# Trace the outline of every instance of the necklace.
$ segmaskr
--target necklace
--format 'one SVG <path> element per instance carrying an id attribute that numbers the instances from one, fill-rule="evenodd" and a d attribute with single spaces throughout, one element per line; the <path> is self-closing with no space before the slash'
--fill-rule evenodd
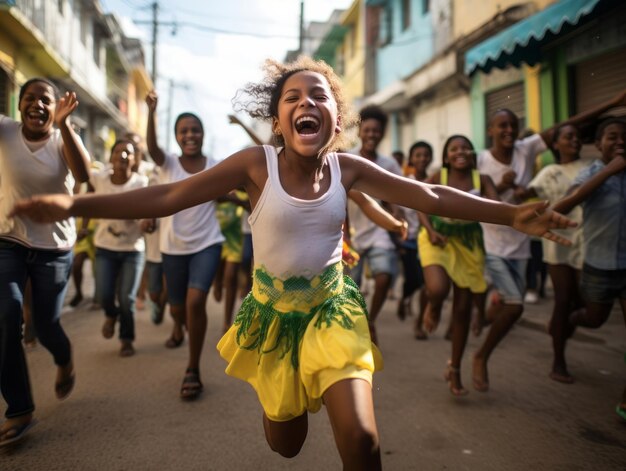
<path id="1" fill-rule="evenodd" d="M 326 165 L 325 157 L 320 168 L 315 171 L 314 178 L 313 189 L 314 193 L 318 193 L 320 190 L 320 182 L 323 178 L 324 176 L 323 171 L 325 163 Z"/>

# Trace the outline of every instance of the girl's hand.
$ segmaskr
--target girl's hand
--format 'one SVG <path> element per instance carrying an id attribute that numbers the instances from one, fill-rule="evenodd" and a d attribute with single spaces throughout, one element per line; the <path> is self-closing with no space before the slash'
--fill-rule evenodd
<path id="1" fill-rule="evenodd" d="M 396 232 L 400 235 L 400 240 L 405 241 L 408 237 L 408 224 L 406 220 L 400 220 L 400 224 L 397 227 L 395 231 Z"/>
<path id="2" fill-rule="evenodd" d="M 571 227 L 575 227 L 577 224 L 559 213 L 553 211 L 548 208 L 550 202 L 546 202 L 529 203 L 516 207 L 512 227 L 521 232 L 531 235 L 539 236 L 566 246 L 570 246 L 572 242 L 551 232 L 550 229 L 565 229 Z"/>
<path id="3" fill-rule="evenodd" d="M 437 246 L 443 248 L 447 243 L 447 237 L 446 237 L 439 233 L 435 231 L 431 231 L 433 232 L 429 232 L 429 238 L 432 245 Z"/>
<path id="4" fill-rule="evenodd" d="M 505 173 L 502 177 L 501 185 L 504 186 L 509 187 L 513 187 L 515 184 L 516 173 L 512 170 L 510 170 Z"/>
<path id="5" fill-rule="evenodd" d="M 38 223 L 49 223 L 64 220 L 71 217 L 70 210 L 74 201 L 71 196 L 62 194 L 51 194 L 47 195 L 34 196 L 30 198 L 21 200 L 17 202 L 9 214 L 9 217 L 20 216 L 25 216 Z"/>
<path id="6" fill-rule="evenodd" d="M 142 231 L 147 233 L 150 234 L 154 232 L 156 228 L 156 219 L 152 218 L 148 219 L 142 219 L 140 222 L 140 227 Z"/>
<path id="7" fill-rule="evenodd" d="M 158 96 L 155 90 L 151 90 L 147 95 L 145 100 L 147 105 L 150 112 L 155 112 L 157 108 L 158 102 Z"/>
<path id="8" fill-rule="evenodd" d="M 55 124 L 59 127 L 64 124 L 69 116 L 77 107 L 79 103 L 76 94 L 73 92 L 66 92 L 64 96 L 60 98 L 56 105 L 56 109 L 54 118 Z"/>

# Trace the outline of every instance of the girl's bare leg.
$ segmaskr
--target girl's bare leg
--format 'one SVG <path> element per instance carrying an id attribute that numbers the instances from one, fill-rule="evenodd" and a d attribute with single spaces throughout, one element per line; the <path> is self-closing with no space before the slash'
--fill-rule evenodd
<path id="1" fill-rule="evenodd" d="M 468 393 L 461 383 L 460 369 L 462 357 L 466 346 L 471 321 L 472 299 L 472 294 L 468 288 L 460 288 L 455 285 L 453 294 L 452 329 L 451 337 L 452 343 L 452 354 L 450 363 L 450 367 L 447 372 L 450 391 L 453 395 L 460 396 Z"/>
<path id="2" fill-rule="evenodd" d="M 343 470 L 382 470 L 378 433 L 375 419 L 371 384 L 363 379 L 345 379 L 334 384 L 326 390 L 323 396 L 339 453 L 343 463 Z"/>
<path id="3" fill-rule="evenodd" d="M 300 451 L 306 438 L 308 430 L 308 417 L 306 411 L 304 414 L 291 420 L 282 422 L 272 421 L 263 412 L 263 423 L 266 439 L 271 449 L 286 458 L 294 458 Z"/>
<path id="4" fill-rule="evenodd" d="M 224 318 L 223 332 L 225 333 L 231 326 L 235 303 L 238 283 L 238 276 L 240 264 L 236 262 L 230 262 L 226 261 L 224 269 L 223 282 L 225 289 Z"/>
<path id="5" fill-rule="evenodd" d="M 187 292 L 186 306 L 187 308 L 187 327 L 189 338 L 189 357 L 188 368 L 195 369 L 199 368 L 199 363 L 204 343 L 208 320 L 207 321 L 206 303 L 208 293 L 195 288 L 189 288 Z"/>
<path id="6" fill-rule="evenodd" d="M 428 332 L 432 332 L 437 328 L 440 318 L 443 304 L 450 290 L 451 282 L 446 272 L 441 266 L 435 265 L 424 267 L 424 275 L 428 299 L 429 303 L 426 309 L 424 320 L 424 326 Z"/>

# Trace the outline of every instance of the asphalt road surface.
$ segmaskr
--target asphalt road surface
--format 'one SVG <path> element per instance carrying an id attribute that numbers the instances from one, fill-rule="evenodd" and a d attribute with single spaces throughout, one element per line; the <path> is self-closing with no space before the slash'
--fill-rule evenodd
<path id="1" fill-rule="evenodd" d="M 626 338 L 622 314 L 616 307 L 608 323 L 599 330 L 579 330 L 567 349 L 570 371 L 577 378 L 573 385 L 558 384 L 547 377 L 552 359 L 550 339 L 544 330 L 552 308 L 550 298 L 528 307 L 523 318 L 495 352 L 490 363 L 491 391 L 482 394 L 471 389 L 471 355 L 481 340 L 471 336 L 461 373 L 470 395 L 456 399 L 449 393 L 442 376 L 451 345 L 443 339 L 443 326 L 427 341 L 417 342 L 411 335 L 412 318 L 402 323 L 395 315 L 396 301 L 388 301 L 376 324 L 386 369 L 375 376 L 375 406 L 385 470 L 626 470 L 626 425 L 614 412 L 626 383 Z M 225 364 L 215 349 L 222 325 L 222 306 L 209 299 L 210 320 L 201 369 L 206 392 L 195 403 L 182 402 L 178 396 L 185 366 L 187 342 L 179 349 L 169 350 L 163 346 L 172 325 L 168 317 L 161 327 L 151 324 L 147 310 L 137 313 L 136 356 L 120 359 L 117 339 L 106 340 L 99 334 L 104 314 L 85 301 L 76 309 L 65 308 L 62 322 L 73 344 L 77 378 L 76 388 L 68 399 L 59 403 L 53 392 L 55 369 L 50 355 L 40 346 L 27 352 L 39 423 L 20 444 L 0 451 L 0 470 L 256 470 L 305 470 L 342 469 L 325 409 L 309 418 L 309 435 L 300 455 L 290 460 L 271 452 L 263 436 L 260 407 L 250 386 L 224 374 Z"/>

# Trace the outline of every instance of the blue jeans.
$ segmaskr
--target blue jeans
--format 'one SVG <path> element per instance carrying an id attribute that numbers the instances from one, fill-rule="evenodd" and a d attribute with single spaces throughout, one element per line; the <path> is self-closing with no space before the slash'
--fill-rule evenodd
<path id="1" fill-rule="evenodd" d="M 31 249 L 11 241 L 0 239 L 0 389 L 8 407 L 5 414 L 7 418 L 15 417 L 31 413 L 34 409 L 26 361 L 21 341 L 22 337 L 22 318 L 23 298 L 26 282 L 30 278 L 32 289 L 32 315 L 34 327 L 40 343 L 52 354 L 56 365 L 65 367 L 71 360 L 71 345 L 60 323 L 60 314 L 67 288 L 73 257 L 72 250 L 67 252 Z"/>
<path id="2" fill-rule="evenodd" d="M 136 294 L 140 283 L 144 261 L 144 252 L 131 252 L 113 251 L 97 247 L 95 264 L 96 278 L 96 291 L 99 297 L 99 301 L 104 310 L 107 317 L 115 319 L 119 318 L 120 323 L 119 336 L 120 340 L 127 340 L 131 341 L 135 339 L 134 319 Z M 118 303 L 116 306 L 116 293 L 118 298 Z"/>

